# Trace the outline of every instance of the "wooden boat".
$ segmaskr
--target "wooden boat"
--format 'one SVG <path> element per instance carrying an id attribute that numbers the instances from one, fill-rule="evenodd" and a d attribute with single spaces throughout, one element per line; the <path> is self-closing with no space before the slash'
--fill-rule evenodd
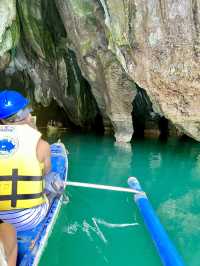
<path id="1" fill-rule="evenodd" d="M 45 247 L 47 243 L 48 238 L 52 231 L 54 225 L 58 216 L 59 210 L 60 210 L 63 196 L 55 197 L 52 201 L 48 212 L 45 218 L 37 227 L 30 231 L 18 232 L 17 236 L 18 240 L 18 255 L 17 266 L 34 266 L 38 265 L 40 258 Z M 58 142 L 51 145 L 51 155 L 52 171 L 59 173 L 62 178 L 66 181 L 67 177 L 68 168 L 68 164 L 67 153 L 64 144 Z"/>

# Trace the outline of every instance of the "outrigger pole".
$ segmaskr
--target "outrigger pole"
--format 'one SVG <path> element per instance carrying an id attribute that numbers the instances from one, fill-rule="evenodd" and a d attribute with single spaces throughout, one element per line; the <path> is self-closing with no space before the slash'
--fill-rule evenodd
<path id="1" fill-rule="evenodd" d="M 74 182 L 70 181 L 66 181 L 64 184 L 67 186 L 83 187 L 87 188 L 91 188 L 103 190 L 108 190 L 124 192 L 132 193 L 141 194 L 141 192 L 135 189 L 129 188 L 120 187 L 116 186 L 103 185 L 90 183 Z"/>
<path id="2" fill-rule="evenodd" d="M 134 199 L 138 207 L 143 218 L 147 228 L 155 245 L 161 259 L 163 265 L 166 266 L 183 266 L 185 265 L 183 261 L 172 242 L 170 240 L 164 228 L 161 224 L 148 199 L 146 195 L 147 194 L 142 191 L 142 189 L 138 180 L 134 177 L 129 177 L 128 182 L 129 186 L 134 190 L 136 189 L 136 190 L 144 193 L 137 194 L 134 195 Z"/>
<path id="3" fill-rule="evenodd" d="M 175 247 L 169 238 L 165 230 L 161 224 L 148 199 L 145 192 L 142 189 L 138 180 L 134 177 L 130 177 L 128 180 L 128 183 L 131 188 L 128 188 L 112 186 L 88 183 L 77 182 L 67 181 L 65 183 L 66 186 L 71 186 L 91 188 L 98 189 L 134 193 L 134 199 L 144 220 L 144 221 L 154 243 L 161 259 L 163 266 L 183 266 L 185 265 L 181 257 L 178 253 Z"/>

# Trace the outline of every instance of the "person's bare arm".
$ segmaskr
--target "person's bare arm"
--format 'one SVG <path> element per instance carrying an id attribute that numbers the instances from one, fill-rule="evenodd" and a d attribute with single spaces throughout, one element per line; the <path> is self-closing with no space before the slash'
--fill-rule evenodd
<path id="1" fill-rule="evenodd" d="M 37 152 L 36 150 L 38 160 L 43 163 L 44 163 L 44 169 L 46 175 L 51 169 L 51 157 L 50 146 L 47 142 L 42 139 L 41 138 L 38 142 L 37 147 Z"/>
<path id="2" fill-rule="evenodd" d="M 14 227 L 11 225 L 6 223 L 2 223 L 1 225 L 0 223 L 0 241 L 2 242 L 5 252 L 8 262 L 8 266 L 16 266 L 17 252 L 17 244 L 16 233 Z"/>

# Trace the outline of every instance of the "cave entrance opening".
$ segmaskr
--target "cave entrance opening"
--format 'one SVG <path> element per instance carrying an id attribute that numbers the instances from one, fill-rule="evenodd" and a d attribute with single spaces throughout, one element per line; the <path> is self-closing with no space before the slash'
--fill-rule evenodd
<path id="1" fill-rule="evenodd" d="M 164 138 L 168 137 L 169 133 L 169 128 L 168 130 L 169 125 L 168 120 L 164 117 L 162 117 L 158 114 L 154 112 L 151 101 L 145 90 L 136 85 L 137 87 L 137 94 L 133 102 L 133 110 L 132 114 L 134 131 L 134 137 L 147 137 Z"/>
<path id="2" fill-rule="evenodd" d="M 52 100 L 49 106 L 45 107 L 40 104 L 38 104 L 34 103 L 34 111 L 33 116 L 34 114 L 37 118 L 37 125 L 39 128 L 43 128 L 50 124 L 55 125 L 62 128 L 70 128 L 73 126 L 69 119 L 68 118 L 66 113 L 63 108 L 59 106 L 55 100 Z"/>

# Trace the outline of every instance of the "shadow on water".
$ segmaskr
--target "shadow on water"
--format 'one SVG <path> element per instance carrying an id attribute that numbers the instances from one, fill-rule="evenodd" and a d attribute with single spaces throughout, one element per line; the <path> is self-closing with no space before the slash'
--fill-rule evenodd
<path id="1" fill-rule="evenodd" d="M 66 133 L 60 136 L 69 151 L 69 180 L 84 182 L 127 187 L 127 177 L 132 176 L 137 176 L 168 233 L 170 237 L 183 257 L 188 266 L 198 266 L 200 254 L 200 236 L 199 232 L 200 224 L 200 192 L 199 188 L 200 178 L 200 145 L 196 142 L 184 139 L 180 140 L 172 139 L 135 139 L 132 144 L 124 145 L 114 142 L 112 138 L 92 135 L 82 135 Z M 67 191 L 70 201 L 68 205 L 64 205 L 61 212 L 40 265 L 56 266 L 60 265 L 79 266 L 81 257 L 81 265 L 94 265 L 101 266 L 109 264 L 115 266 L 128 265 L 143 266 L 159 266 L 161 263 L 136 207 L 130 194 L 118 192 L 100 191 L 84 188 L 67 187 Z M 58 246 L 56 258 L 48 258 L 54 250 Z"/>

